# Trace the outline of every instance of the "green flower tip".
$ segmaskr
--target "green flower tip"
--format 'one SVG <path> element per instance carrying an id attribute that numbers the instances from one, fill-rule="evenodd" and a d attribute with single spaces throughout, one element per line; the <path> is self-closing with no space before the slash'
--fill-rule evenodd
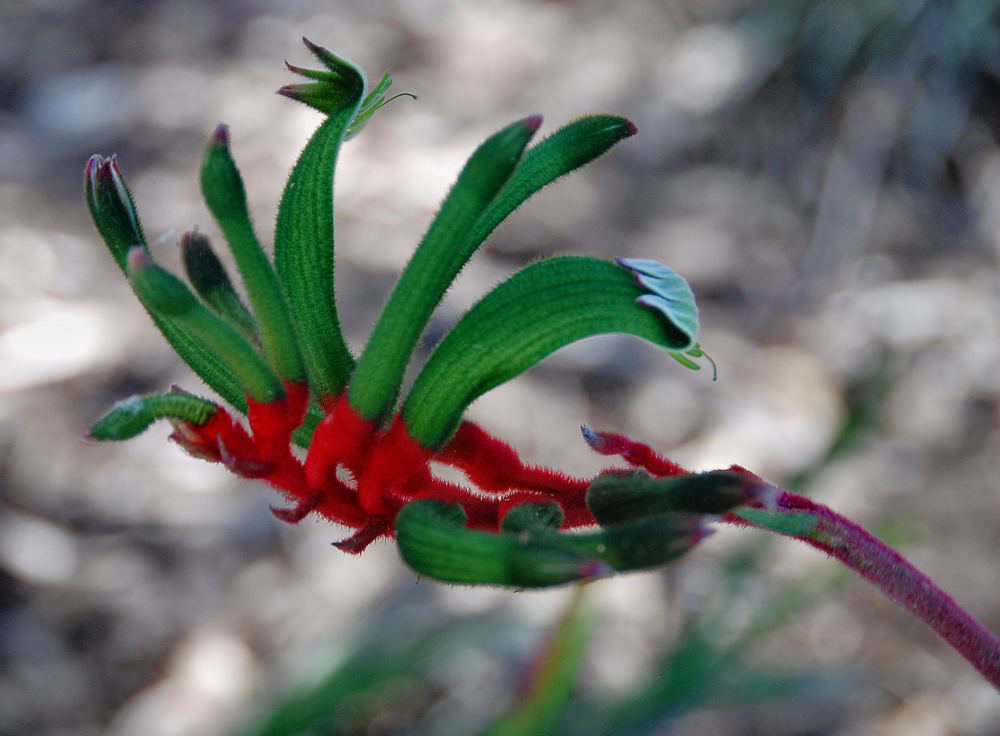
<path id="1" fill-rule="evenodd" d="M 190 253 L 195 256 L 200 256 L 210 248 L 207 237 L 198 232 L 196 229 L 182 233 L 180 243 L 180 247 L 184 258 L 188 258 Z"/>
<path id="2" fill-rule="evenodd" d="M 96 204 L 95 196 L 98 189 L 98 178 L 104 168 L 105 160 L 103 156 L 99 154 L 93 154 L 88 160 L 85 169 L 85 184 L 88 203 L 92 205 Z"/>
<path id="3" fill-rule="evenodd" d="M 681 352 L 697 347 L 698 319 L 697 307 L 693 293 L 685 279 L 672 269 L 654 260 L 620 258 L 615 261 L 621 266 L 633 272 L 639 285 L 650 292 L 636 298 L 636 303 L 659 312 L 689 337 L 688 345 L 676 347 Z"/>
<path id="4" fill-rule="evenodd" d="M 152 423 L 152 419 L 147 419 L 145 404 L 140 396 L 132 396 L 126 399 L 116 402 L 109 413 L 85 432 L 80 438 L 84 441 L 94 442 L 98 441 L 117 440 L 129 438 L 142 431 Z M 128 425 L 128 431 L 122 431 L 122 424 Z"/>
<path id="5" fill-rule="evenodd" d="M 302 39 L 303 44 L 332 72 L 335 72 L 337 68 L 343 63 L 343 59 L 328 49 L 320 45 L 310 41 L 307 37 L 303 36 Z"/>

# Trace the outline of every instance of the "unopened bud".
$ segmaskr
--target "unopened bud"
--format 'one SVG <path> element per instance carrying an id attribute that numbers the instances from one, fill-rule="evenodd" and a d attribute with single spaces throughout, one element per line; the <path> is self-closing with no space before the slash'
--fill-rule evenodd
<path id="1" fill-rule="evenodd" d="M 222 263 L 212 248 L 207 237 L 196 231 L 192 231 L 184 234 L 181 241 L 183 263 L 189 280 L 196 293 L 218 314 L 228 321 L 254 343 L 258 342 L 256 322 L 236 291 Z"/>
<path id="2" fill-rule="evenodd" d="M 615 524 L 671 512 L 684 512 L 702 514 L 720 514 L 738 506 L 754 503 L 764 503 L 774 494 L 767 484 L 749 477 L 727 472 L 713 472 L 664 478 L 653 477 L 643 471 L 611 472 L 600 475 L 591 483 L 586 496 L 586 504 L 600 524 Z"/>
<path id="3" fill-rule="evenodd" d="M 125 268 L 126 255 L 132 246 L 145 244 L 145 239 L 133 198 L 121 175 L 115 156 L 107 158 L 94 154 L 86 164 L 84 185 L 87 204 L 96 227 L 121 268 Z"/>

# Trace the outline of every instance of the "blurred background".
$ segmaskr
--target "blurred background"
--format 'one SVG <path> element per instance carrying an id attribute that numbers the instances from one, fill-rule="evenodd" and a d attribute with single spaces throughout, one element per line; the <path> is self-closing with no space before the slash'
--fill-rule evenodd
<path id="1" fill-rule="evenodd" d="M 222 245 L 197 192 L 201 149 L 217 122 L 228 123 L 262 241 L 268 241 L 285 177 L 320 116 L 272 93 L 293 79 L 281 60 L 311 65 L 302 34 L 358 62 L 373 80 L 390 68 L 398 90 L 420 97 L 390 104 L 342 151 L 336 187 L 338 298 L 349 340 L 359 349 L 392 284 L 468 154 L 489 132 L 528 113 L 545 114 L 544 133 L 586 112 L 617 112 L 633 119 L 641 132 L 594 165 L 538 195 L 503 226 L 465 271 L 434 318 L 428 345 L 481 293 L 531 259 L 560 252 L 657 258 L 686 275 L 700 299 L 703 345 L 719 365 L 718 378 L 687 371 L 640 341 L 605 337 L 572 346 L 474 404 L 471 416 L 537 461 L 587 475 L 603 467 L 578 436 L 582 422 L 642 439 L 693 470 L 740 464 L 835 507 L 897 546 L 992 630 L 999 631 L 1000 276 L 1000 41 L 995 0 L 774 0 L 668 1 L 254 0 L 5 0 L 0 18 L 0 734 L 474 734 L 510 707 L 532 658 L 565 607 L 570 592 L 513 592 L 452 587 L 415 579 L 385 542 L 354 559 L 330 547 L 345 531 L 311 519 L 290 528 L 269 515 L 277 494 L 183 455 L 162 425 L 121 446 L 84 444 L 78 438 L 114 401 L 135 393 L 201 387 L 151 326 L 90 224 L 80 191 L 88 155 L 117 153 L 159 261 L 177 263 L 179 234 L 195 225 Z M 933 634 L 871 588 L 810 549 L 727 527 L 674 567 L 590 585 L 586 602 L 596 624 L 559 734 L 1000 734 L 1000 696 Z"/>

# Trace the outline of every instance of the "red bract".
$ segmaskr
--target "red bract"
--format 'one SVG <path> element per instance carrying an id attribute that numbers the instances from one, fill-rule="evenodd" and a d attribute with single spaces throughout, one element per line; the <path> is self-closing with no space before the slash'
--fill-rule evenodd
<path id="1" fill-rule="evenodd" d="M 391 536 L 396 515 L 406 503 L 420 499 L 432 499 L 459 504 L 467 515 L 468 527 L 496 533 L 507 510 L 518 504 L 556 502 L 565 514 L 563 529 L 596 524 L 584 500 L 590 480 L 575 478 L 553 469 L 526 465 L 511 446 L 469 421 L 463 422 L 453 438 L 437 452 L 423 447 L 409 435 L 400 415 L 384 429 L 362 419 L 343 396 L 334 401 L 317 426 L 304 461 L 297 458 L 292 449 L 292 434 L 304 418 L 305 396 L 301 386 L 290 385 L 287 396 L 269 404 L 248 399 L 249 433 L 221 407 L 202 426 L 177 421 L 173 437 L 187 452 L 202 459 L 221 463 L 240 476 L 263 480 L 285 494 L 295 505 L 273 510 L 275 517 L 293 524 L 313 513 L 356 530 L 355 535 L 337 545 L 346 552 L 359 553 L 380 536 Z M 470 487 L 439 479 L 431 469 L 431 461 L 454 467 L 470 478 Z"/>

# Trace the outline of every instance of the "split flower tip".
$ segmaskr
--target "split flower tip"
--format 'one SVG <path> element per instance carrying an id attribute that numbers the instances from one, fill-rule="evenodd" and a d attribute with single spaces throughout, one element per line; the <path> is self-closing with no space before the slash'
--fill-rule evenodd
<path id="1" fill-rule="evenodd" d="M 340 74 L 342 67 L 346 64 L 353 67 L 353 63 L 348 61 L 331 50 L 323 46 L 310 41 L 307 37 L 303 36 L 302 41 L 308 50 L 333 74 Z"/>
<path id="2" fill-rule="evenodd" d="M 698 313 L 694 296 L 686 280 L 673 269 L 652 259 L 625 258 L 616 258 L 615 262 L 632 273 L 640 287 L 648 291 L 636 299 L 636 303 L 659 312 L 686 338 L 686 344 L 674 346 L 674 351 L 687 351 L 697 347 L 698 324 Z"/>
<path id="3" fill-rule="evenodd" d="M 105 157 L 99 154 L 93 154 L 85 165 L 84 180 L 85 198 L 93 221 L 112 253 L 119 266 L 124 267 L 125 253 L 130 246 L 145 242 L 137 211 L 129 191 L 121 175 L 115 154 Z"/>
<path id="4" fill-rule="evenodd" d="M 305 85 L 293 84 L 281 86 L 275 93 L 298 102 L 304 102 L 301 88 Z M 293 71 L 297 71 L 294 68 Z"/>
<path id="5" fill-rule="evenodd" d="M 85 177 L 88 181 L 93 182 L 96 180 L 97 173 L 104 166 L 104 156 L 95 153 L 89 158 L 85 167 Z"/>
<path id="6" fill-rule="evenodd" d="M 101 184 L 112 184 L 115 176 L 120 176 L 120 172 L 117 165 L 117 158 L 116 154 L 112 154 L 106 157 L 100 154 L 95 153 L 88 160 L 85 170 L 85 175 L 94 185 Z"/>

